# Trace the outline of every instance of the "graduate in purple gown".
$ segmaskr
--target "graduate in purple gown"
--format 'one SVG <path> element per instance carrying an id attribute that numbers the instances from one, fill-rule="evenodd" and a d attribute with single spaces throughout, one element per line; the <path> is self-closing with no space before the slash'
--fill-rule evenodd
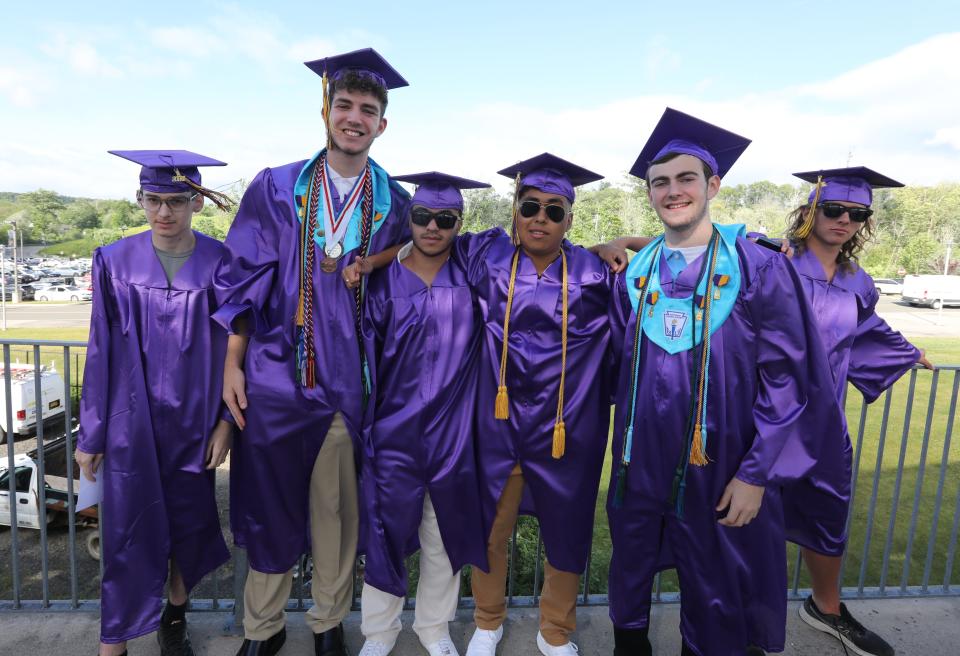
<path id="1" fill-rule="evenodd" d="M 393 177 L 397 181 L 418 184 L 409 218 L 412 240 L 387 267 L 370 276 L 365 319 L 365 338 L 374 386 L 366 426 L 363 493 L 368 523 L 361 629 L 366 639 L 361 656 L 383 656 L 393 648 L 401 628 L 400 617 L 407 589 L 405 559 L 420 547 L 420 558 L 414 629 L 430 656 L 456 656 L 458 652 L 450 638 L 448 623 L 455 615 L 460 587 L 460 569 L 467 563 L 487 568 L 474 453 L 474 411 L 481 340 L 480 315 L 462 267 L 448 256 L 462 222 L 463 200 L 461 189 L 486 187 L 490 185 L 436 172 Z"/>
<path id="2" fill-rule="evenodd" d="M 612 474 L 608 510 L 613 547 L 609 593 L 617 656 L 651 654 L 647 633 L 652 581 L 657 570 L 674 564 L 680 578 L 683 654 L 699 656 L 735 656 L 783 650 L 786 613 L 786 555 L 780 485 L 809 475 L 813 469 L 839 487 L 850 483 L 841 464 L 841 421 L 824 352 L 798 277 L 786 257 L 745 240 L 743 226 L 714 225 L 710 220 L 709 202 L 719 190 L 721 178 L 750 142 L 745 139 L 668 107 L 630 173 L 647 180 L 649 200 L 664 226 L 664 233 L 635 256 L 617 286 L 610 321 L 625 328 L 615 415 Z"/>
<path id="3" fill-rule="evenodd" d="M 477 405 L 477 453 L 490 572 L 471 571 L 477 629 L 468 647 L 468 656 L 492 656 L 502 635 L 505 615 L 506 548 L 519 508 L 537 515 L 546 553 L 538 648 L 548 656 L 576 653 L 569 636 L 574 631 L 576 595 L 590 548 L 596 499 L 608 431 L 610 398 L 608 305 L 613 277 L 601 259 L 563 238 L 573 222 L 574 187 L 602 178 L 598 175 L 546 153 L 499 172 L 518 181 L 512 237 L 499 228 L 458 238 L 454 255 L 465 264 L 468 280 L 476 295 L 484 325 Z"/>
<path id="4" fill-rule="evenodd" d="M 848 380 L 871 402 L 918 362 L 932 369 L 922 353 L 875 313 L 879 294 L 872 279 L 858 264 L 857 257 L 872 231 L 872 189 L 904 185 L 864 167 L 856 167 L 794 174 L 805 181 L 816 183 L 806 203 L 792 212 L 788 236 L 795 250 L 792 262 L 800 276 L 827 354 L 834 381 L 835 399 L 842 410 Z M 846 526 L 850 499 L 849 490 L 835 490 L 829 482 L 810 477 L 782 490 L 787 538 L 801 546 L 802 556 L 811 574 L 812 592 L 798 612 L 806 623 L 837 638 L 861 655 L 892 656 L 894 650 L 880 637 L 859 623 L 839 600 L 841 558 L 847 541 Z M 848 434 L 844 431 L 846 477 L 850 479 L 851 447 Z"/>
<path id="5" fill-rule="evenodd" d="M 408 85 L 406 81 L 371 48 L 306 63 L 323 78 L 327 147 L 308 159 L 261 171 L 249 185 L 225 243 L 226 252 L 215 280 L 219 307 L 214 318 L 230 331 L 224 374 L 224 399 L 241 432 L 236 438 L 231 470 L 231 517 L 236 543 L 246 547 L 250 565 L 245 588 L 244 642 L 239 654 L 274 654 L 285 641 L 285 613 L 294 567 L 302 553 L 311 551 L 313 559 L 312 594 L 315 605 L 307 612 L 307 625 L 314 634 L 317 655 L 336 656 L 346 654 L 341 621 L 350 610 L 359 525 L 355 456 L 359 454 L 362 414 L 369 383 L 358 335 L 361 329 L 364 287 L 346 290 L 340 276 L 347 264 L 406 240 L 409 196 L 367 153 L 386 128 L 387 90 Z"/>
<path id="6" fill-rule="evenodd" d="M 191 230 L 191 216 L 202 207 L 205 196 L 223 208 L 228 199 L 201 186 L 200 166 L 221 166 L 225 163 L 186 151 L 110 151 L 142 165 L 137 196 L 151 229 L 96 249 L 93 256 L 93 299 L 88 350 L 85 365 L 76 459 L 87 479 L 102 478 L 103 498 L 101 504 L 103 577 L 102 581 L 100 655 L 126 654 L 126 641 L 157 630 L 162 654 L 192 654 L 184 615 L 189 591 L 204 577 L 229 559 L 216 507 L 213 469 L 223 461 L 230 446 L 232 427 L 220 418 L 222 380 L 218 370 L 225 352 L 226 336 L 209 318 L 216 306 L 212 279 L 223 250 L 221 242 Z M 167 607 L 160 613 L 169 569 L 169 585 Z"/>

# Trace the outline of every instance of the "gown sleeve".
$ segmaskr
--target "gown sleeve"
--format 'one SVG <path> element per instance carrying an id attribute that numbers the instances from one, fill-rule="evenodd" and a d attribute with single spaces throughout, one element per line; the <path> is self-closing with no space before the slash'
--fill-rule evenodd
<path id="1" fill-rule="evenodd" d="M 868 277 L 870 285 L 856 294 L 858 305 L 858 324 L 851 350 L 848 379 L 856 388 L 862 392 L 868 403 L 872 403 L 916 363 L 920 357 L 920 351 L 905 339 L 902 334 L 892 329 L 876 312 L 876 306 L 879 294 Z"/>
<path id="2" fill-rule="evenodd" d="M 776 254 L 761 266 L 756 283 L 758 289 L 747 302 L 750 315 L 757 326 L 758 389 L 753 411 L 755 435 L 752 445 L 742 460 L 736 475 L 742 481 L 759 486 L 780 485 L 803 478 L 816 468 L 818 476 L 828 481 L 836 478 L 839 486 L 849 478 L 844 465 L 845 423 L 835 396 L 833 379 L 815 321 L 798 275 L 785 257 Z"/>
<path id="3" fill-rule="evenodd" d="M 105 449 L 109 391 L 111 383 L 110 374 L 110 324 L 112 312 L 107 302 L 112 296 L 112 287 L 102 254 L 98 248 L 94 254 L 92 264 L 93 287 L 91 317 L 80 406 L 80 431 L 76 447 L 85 453 L 96 454 L 103 453 Z"/>
<path id="4" fill-rule="evenodd" d="M 243 318 L 246 324 L 246 333 L 253 335 L 266 329 L 263 311 L 272 290 L 278 271 L 279 226 L 287 219 L 277 214 L 284 205 L 270 202 L 271 197 L 276 193 L 270 170 L 266 169 L 254 178 L 243 197 L 236 217 L 224 242 L 225 250 L 214 277 L 214 285 L 218 307 L 212 318 L 231 334 L 238 332 L 238 319 Z"/>

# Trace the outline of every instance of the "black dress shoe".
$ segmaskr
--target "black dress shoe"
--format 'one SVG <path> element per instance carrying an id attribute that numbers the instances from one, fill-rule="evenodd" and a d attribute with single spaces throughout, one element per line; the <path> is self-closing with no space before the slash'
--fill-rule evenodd
<path id="1" fill-rule="evenodd" d="M 194 656 L 187 629 L 187 621 L 183 619 L 170 624 L 162 622 L 157 632 L 157 638 L 160 648 L 161 656 Z"/>
<path id="2" fill-rule="evenodd" d="M 334 628 L 321 633 L 314 634 L 315 648 L 315 656 L 349 656 L 345 642 L 343 625 L 341 623 Z"/>
<path id="3" fill-rule="evenodd" d="M 286 635 L 284 626 L 280 631 L 264 641 L 245 639 L 242 644 L 236 656 L 273 656 L 278 653 L 285 642 Z"/>
<path id="4" fill-rule="evenodd" d="M 748 646 L 746 656 L 766 656 L 766 652 L 762 648 L 755 646 Z"/>

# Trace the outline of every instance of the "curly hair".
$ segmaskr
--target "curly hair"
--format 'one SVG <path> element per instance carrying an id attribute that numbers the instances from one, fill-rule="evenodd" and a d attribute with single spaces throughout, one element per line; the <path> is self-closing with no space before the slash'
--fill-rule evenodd
<path id="1" fill-rule="evenodd" d="M 357 92 L 370 94 L 376 97 L 380 101 L 381 107 L 380 114 L 382 118 L 385 113 L 388 104 L 387 95 L 387 90 L 371 78 L 360 74 L 353 70 L 345 72 L 339 79 L 329 81 L 329 96 L 331 103 L 335 97 L 336 93 L 340 91 Z"/>
<path id="2" fill-rule="evenodd" d="M 842 245 L 836 261 L 846 272 L 855 271 L 859 266 L 858 257 L 865 244 L 873 234 L 874 226 L 873 218 L 871 216 L 853 236 Z M 794 244 L 797 253 L 802 253 L 806 248 L 805 240 L 798 237 L 797 232 L 804 222 L 807 214 L 810 210 L 810 204 L 808 203 L 793 210 L 788 216 L 789 227 L 787 231 L 787 239 Z"/>

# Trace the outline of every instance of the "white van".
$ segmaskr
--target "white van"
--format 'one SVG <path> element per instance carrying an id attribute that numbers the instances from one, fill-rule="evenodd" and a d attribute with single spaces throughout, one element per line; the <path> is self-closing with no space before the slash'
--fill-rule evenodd
<path id="1" fill-rule="evenodd" d="M 903 300 L 911 305 L 919 305 L 939 309 L 941 304 L 941 299 L 944 306 L 960 305 L 960 276 L 952 275 L 907 275 L 904 279 L 901 295 Z"/>
<path id="2" fill-rule="evenodd" d="M 33 364 L 17 364 L 11 364 L 9 375 L 11 391 L 13 427 L 7 427 L 7 419 L 5 386 L 8 378 L 7 373 L 0 363 L 0 444 L 5 443 L 7 435 L 11 433 L 19 435 L 27 434 L 36 428 L 37 414 L 35 384 L 35 368 Z M 47 422 L 64 415 L 66 401 L 63 377 L 52 367 L 41 366 L 41 381 L 42 421 Z"/>

